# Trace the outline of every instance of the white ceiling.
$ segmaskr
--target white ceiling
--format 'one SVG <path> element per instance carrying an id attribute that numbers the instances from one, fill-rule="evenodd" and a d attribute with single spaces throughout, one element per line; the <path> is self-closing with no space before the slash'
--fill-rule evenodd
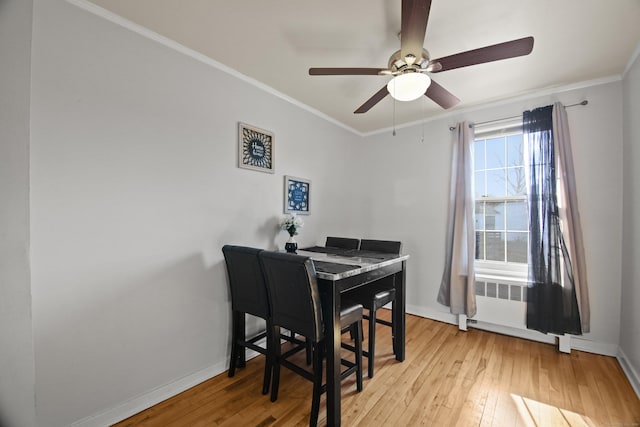
<path id="1" fill-rule="evenodd" d="M 203 54 L 312 108 L 361 133 L 368 133 L 393 126 L 394 102 L 389 95 L 365 114 L 354 115 L 353 111 L 387 83 L 389 76 L 308 76 L 308 67 L 386 67 L 391 54 L 399 48 L 401 1 L 397 0 L 207 0 L 90 0 L 95 4 Z M 462 100 L 453 111 L 536 91 L 621 75 L 640 42 L 640 0 L 433 0 L 424 45 L 433 59 L 526 36 L 535 37 L 533 52 L 527 56 L 433 74 L 432 78 Z M 444 114 L 443 110 L 427 97 L 415 101 L 395 103 L 395 124 L 400 125 Z"/>

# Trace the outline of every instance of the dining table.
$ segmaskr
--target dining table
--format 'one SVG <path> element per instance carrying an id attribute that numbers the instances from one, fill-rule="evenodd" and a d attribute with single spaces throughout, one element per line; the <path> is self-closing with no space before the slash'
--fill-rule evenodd
<path id="1" fill-rule="evenodd" d="M 341 298 L 343 293 L 356 288 L 370 285 L 380 279 L 392 276 L 396 293 L 395 301 L 391 304 L 394 328 L 393 337 L 393 348 L 395 359 L 401 362 L 405 360 L 405 309 L 406 303 L 405 290 L 406 263 L 409 258 L 409 254 L 393 254 L 370 251 L 317 246 L 298 249 L 297 254 L 310 257 L 314 263 L 318 285 L 322 300 L 325 327 L 326 353 L 326 394 L 327 426 L 341 426 L 341 335 L 342 330 L 340 322 Z"/>

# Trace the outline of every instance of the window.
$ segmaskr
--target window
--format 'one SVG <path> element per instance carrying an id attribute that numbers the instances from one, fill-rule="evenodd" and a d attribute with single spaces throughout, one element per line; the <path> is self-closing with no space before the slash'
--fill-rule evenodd
<path id="1" fill-rule="evenodd" d="M 521 127 L 511 126 L 488 132 L 477 131 L 474 146 L 474 184 L 476 248 L 476 270 L 479 274 L 518 277 L 526 276 L 528 243 L 528 219 L 525 168 L 525 145 Z"/>

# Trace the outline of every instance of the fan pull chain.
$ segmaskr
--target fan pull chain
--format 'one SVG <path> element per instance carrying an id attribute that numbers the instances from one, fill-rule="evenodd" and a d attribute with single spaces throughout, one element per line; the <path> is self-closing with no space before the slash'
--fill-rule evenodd
<path id="1" fill-rule="evenodd" d="M 423 97 L 422 102 L 422 107 L 423 113 L 422 118 L 423 116 L 422 123 L 422 130 L 421 143 L 424 143 L 424 132 L 426 116 L 425 111 L 425 107 L 426 97 Z"/>
<path id="2" fill-rule="evenodd" d="M 395 136 L 396 136 L 395 119 L 395 105 L 396 101 L 394 99 L 393 116 L 393 128 L 392 135 Z"/>
<path id="3" fill-rule="evenodd" d="M 393 98 L 393 129 L 392 134 L 395 138 L 396 134 L 395 124 L 396 114 L 396 102 L 397 102 L 395 98 Z M 394 90 L 395 88 L 395 80 L 394 82 Z"/>

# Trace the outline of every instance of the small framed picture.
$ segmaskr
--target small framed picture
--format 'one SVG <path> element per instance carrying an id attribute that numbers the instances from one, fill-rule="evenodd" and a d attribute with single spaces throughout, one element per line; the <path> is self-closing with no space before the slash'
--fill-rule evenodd
<path id="1" fill-rule="evenodd" d="M 273 134 L 271 132 L 239 122 L 238 161 L 238 167 L 253 170 L 270 173 L 274 173 L 274 153 L 275 143 Z"/>
<path id="2" fill-rule="evenodd" d="M 311 180 L 290 176 L 284 176 L 284 213 L 310 214 L 310 200 Z"/>

